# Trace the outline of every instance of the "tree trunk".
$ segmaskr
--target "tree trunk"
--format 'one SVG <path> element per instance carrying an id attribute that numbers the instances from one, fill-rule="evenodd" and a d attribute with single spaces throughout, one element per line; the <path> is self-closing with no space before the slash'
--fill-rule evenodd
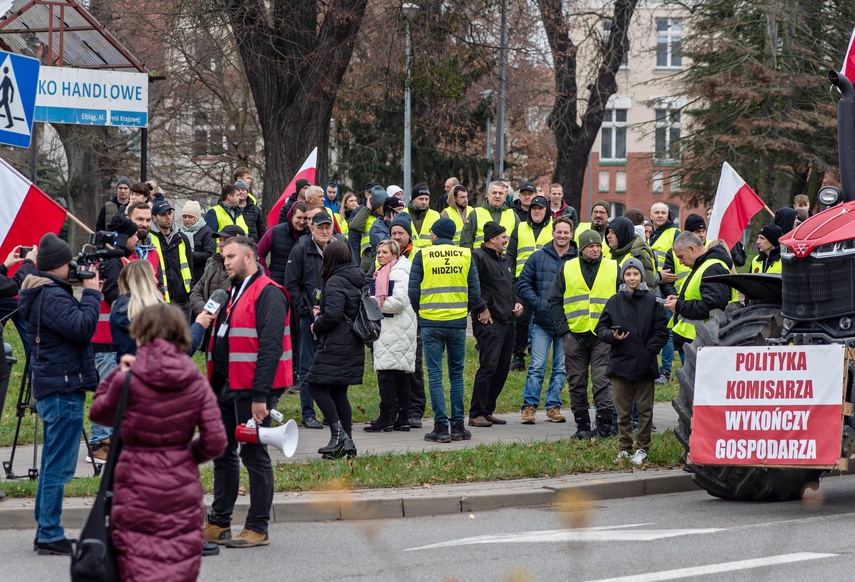
<path id="1" fill-rule="evenodd" d="M 257 110 L 264 143 L 266 166 L 262 197 L 262 210 L 268 212 L 313 148 L 318 147 L 317 183 L 322 183 L 327 178 L 327 156 L 332 110 L 339 84 L 349 64 L 354 45 L 354 40 L 365 14 L 366 0 L 332 0 L 320 3 L 316 0 L 226 0 L 227 13 Z"/>

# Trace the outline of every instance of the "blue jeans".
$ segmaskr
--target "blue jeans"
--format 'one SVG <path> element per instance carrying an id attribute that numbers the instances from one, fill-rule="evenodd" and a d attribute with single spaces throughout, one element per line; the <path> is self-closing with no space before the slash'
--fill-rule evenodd
<path id="1" fill-rule="evenodd" d="M 65 532 L 60 523 L 64 490 L 64 486 L 73 478 L 76 467 L 80 440 L 83 427 L 84 405 L 85 396 L 82 391 L 68 394 L 58 394 L 37 400 L 36 405 L 38 414 L 43 423 L 44 442 L 35 503 L 35 518 L 37 522 L 37 538 L 39 543 L 51 543 L 65 538 Z"/>
<path id="2" fill-rule="evenodd" d="M 660 350 L 662 362 L 660 368 L 660 374 L 670 377 L 672 369 L 674 354 L 673 334 L 669 329 L 669 336 L 668 343 Z M 664 309 L 670 321 L 671 317 L 673 317 L 673 313 L 670 310 Z"/>
<path id="3" fill-rule="evenodd" d="M 525 382 L 523 407 L 530 406 L 537 408 L 540 403 L 540 399 L 550 348 L 552 348 L 552 370 L 545 397 L 546 409 L 554 407 L 561 408 L 562 404 L 560 397 L 566 378 L 565 355 L 563 349 L 561 336 L 554 332 L 533 324 L 532 328 L 531 353 L 531 361 Z"/>
<path id="4" fill-rule="evenodd" d="M 97 352 L 94 354 L 95 360 L 95 365 L 99 376 L 99 380 L 103 381 L 112 370 L 117 367 L 116 356 L 116 352 Z M 92 422 L 88 441 L 90 445 L 96 445 L 112 436 L 112 427 L 105 427 Z"/>
<path id="5" fill-rule="evenodd" d="M 424 350 L 423 361 L 428 373 L 429 388 L 435 423 L 447 425 L 449 421 L 453 424 L 463 421 L 464 412 L 464 384 L 463 377 L 465 350 L 466 329 L 460 328 L 421 327 L 421 336 Z M 448 376 L 450 387 L 450 393 L 451 419 L 447 415 L 442 375 L 442 367 L 443 351 L 447 348 L 448 354 Z"/>
<path id="6" fill-rule="evenodd" d="M 314 319 L 307 315 L 300 318 L 299 334 L 299 349 L 300 353 L 299 362 L 299 384 L 301 411 L 302 420 L 316 417 L 314 405 L 314 401 L 311 396 L 307 382 L 305 378 L 313 362 L 317 346 L 317 342 L 310 329 Z"/>

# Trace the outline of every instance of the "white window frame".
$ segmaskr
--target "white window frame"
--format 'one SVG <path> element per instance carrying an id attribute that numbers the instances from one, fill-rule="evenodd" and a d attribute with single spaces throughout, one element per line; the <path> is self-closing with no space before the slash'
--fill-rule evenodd
<path id="1" fill-rule="evenodd" d="M 666 106 L 658 107 L 654 111 L 654 124 L 655 128 L 654 137 L 654 160 L 658 162 L 675 163 L 679 163 L 681 159 L 681 152 L 678 150 L 672 150 L 673 142 L 681 140 L 682 134 L 682 115 L 680 109 Z M 660 138 L 664 141 L 664 147 L 660 147 Z M 676 137 L 674 134 L 675 130 L 677 133 Z"/>
<path id="2" fill-rule="evenodd" d="M 624 171 L 615 171 L 615 192 L 620 193 L 625 193 L 627 185 L 627 173 Z"/>
<path id="3" fill-rule="evenodd" d="M 656 69 L 664 69 L 677 70 L 682 69 L 683 65 L 682 43 L 683 37 L 683 18 L 656 18 L 656 60 L 655 65 Z M 665 60 L 665 64 L 660 64 L 660 56 L 664 54 Z M 660 25 L 664 25 L 664 30 L 660 30 Z"/>
<path id="4" fill-rule="evenodd" d="M 598 176 L 598 192 L 611 192 L 610 179 L 610 172 L 607 170 L 600 170 Z"/>

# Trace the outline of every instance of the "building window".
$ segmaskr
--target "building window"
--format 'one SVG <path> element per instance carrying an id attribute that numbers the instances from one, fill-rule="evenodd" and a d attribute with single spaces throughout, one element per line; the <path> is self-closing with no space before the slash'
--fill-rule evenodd
<path id="1" fill-rule="evenodd" d="M 599 192 L 610 192 L 610 171 L 600 171 L 598 178 L 598 188 Z"/>
<path id="2" fill-rule="evenodd" d="M 656 25 L 657 30 L 656 43 L 656 68 L 682 68 L 682 19 L 662 18 L 656 18 Z"/>
<path id="3" fill-rule="evenodd" d="M 603 30 L 602 35 L 603 49 L 606 49 L 610 36 L 613 25 L 613 20 L 609 18 L 605 18 L 602 20 Z M 628 68 L 628 62 L 629 46 L 624 47 L 624 52 L 620 66 L 622 68 Z"/>
<path id="4" fill-rule="evenodd" d="M 626 172 L 622 171 L 617 171 L 615 174 L 615 181 L 616 179 L 615 190 L 617 192 L 626 192 Z"/>
<path id="5" fill-rule="evenodd" d="M 679 110 L 671 109 L 655 109 L 655 160 L 660 161 L 679 161 L 680 157 L 679 146 L 679 142 L 681 134 L 681 114 Z"/>
<path id="6" fill-rule="evenodd" d="M 627 109 L 606 109 L 601 128 L 601 160 L 626 160 L 627 126 Z"/>
<path id="7" fill-rule="evenodd" d="M 610 202 L 610 218 L 614 218 L 624 216 L 625 212 L 626 212 L 626 208 L 625 204 L 616 202 Z"/>
<path id="8" fill-rule="evenodd" d="M 194 131 L 193 152 L 194 156 L 201 157 L 222 156 L 226 150 L 226 137 L 222 121 L 212 120 L 210 115 L 197 111 L 194 115 Z"/>
<path id="9" fill-rule="evenodd" d="M 663 172 L 659 171 L 655 171 L 652 175 L 652 191 L 656 193 L 662 193 L 664 180 L 663 179 Z"/>

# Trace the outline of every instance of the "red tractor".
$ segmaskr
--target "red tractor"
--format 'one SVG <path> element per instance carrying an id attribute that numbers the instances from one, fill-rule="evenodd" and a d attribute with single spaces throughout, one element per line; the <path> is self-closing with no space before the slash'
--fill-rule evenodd
<path id="1" fill-rule="evenodd" d="M 810 218 L 781 239 L 782 275 L 740 274 L 721 277 L 746 297 L 745 305 L 733 303 L 723 311 L 715 310 L 706 323 L 697 325 L 697 339 L 685 348 L 685 363 L 677 373 L 681 391 L 672 404 L 679 415 L 679 426 L 674 433 L 685 448 L 683 460 L 694 481 L 713 496 L 735 500 L 784 500 L 800 498 L 806 487 L 815 487 L 826 470 L 810 467 L 769 468 L 765 466 L 697 464 L 692 461 L 690 447 L 698 349 L 708 346 L 795 346 L 837 344 L 855 348 L 855 229 L 855 90 L 849 79 L 833 70 L 828 77 L 842 95 L 838 104 L 839 160 L 842 188 L 826 187 L 819 191 L 818 200 L 828 208 Z M 844 463 L 855 450 L 855 416 L 852 411 L 855 360 L 846 360 L 848 367 L 841 405 L 842 437 L 840 456 Z"/>

